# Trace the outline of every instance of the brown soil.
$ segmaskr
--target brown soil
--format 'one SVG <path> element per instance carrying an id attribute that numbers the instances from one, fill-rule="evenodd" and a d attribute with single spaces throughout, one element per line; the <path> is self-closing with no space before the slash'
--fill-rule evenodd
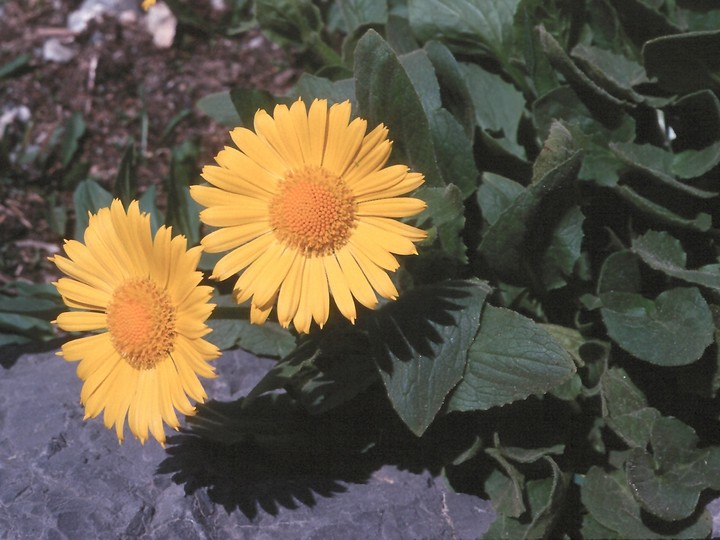
<path id="1" fill-rule="evenodd" d="M 145 14 L 138 12 L 135 18 L 120 19 L 108 17 L 92 23 L 81 35 L 67 31 L 67 16 L 82 3 L 78 0 L 9 0 L 0 6 L 0 67 L 23 54 L 31 53 L 31 60 L 20 71 L 0 80 L 0 113 L 24 105 L 30 110 L 31 120 L 20 126 L 17 122 L 7 129 L 4 144 L 48 146 L 54 131 L 65 124 L 74 112 L 81 113 L 87 129 L 72 163 L 64 168 L 57 157 L 25 163 L 2 164 L 9 171 L 0 171 L 0 286 L 18 279 L 45 283 L 55 276 L 55 268 L 45 260 L 73 232 L 72 192 L 77 181 L 91 177 L 110 190 L 124 149 L 130 139 L 141 142 L 141 119 L 145 110 L 148 123 L 147 138 L 136 177 L 141 190 L 154 183 L 160 189 L 169 172 L 170 149 L 174 143 L 199 137 L 201 149 L 199 164 L 210 163 L 219 149 L 229 141 L 227 130 L 194 107 L 197 100 L 213 92 L 240 87 L 264 89 L 281 96 L 298 75 L 288 54 L 254 30 L 232 38 L 202 34 L 181 26 L 172 48 L 156 48 L 144 24 Z M 76 53 L 68 63 L 46 62 L 41 54 L 44 42 L 55 36 Z M 68 221 L 64 231 L 52 230 L 51 207 L 68 207 Z M 193 10 L 211 19 L 220 20 L 227 14 L 211 9 L 209 1 L 193 0 Z M 160 139 L 170 120 L 185 109 L 190 111 L 168 139 Z M 81 178 L 73 178 L 72 167 L 81 168 L 84 163 L 89 170 Z"/>

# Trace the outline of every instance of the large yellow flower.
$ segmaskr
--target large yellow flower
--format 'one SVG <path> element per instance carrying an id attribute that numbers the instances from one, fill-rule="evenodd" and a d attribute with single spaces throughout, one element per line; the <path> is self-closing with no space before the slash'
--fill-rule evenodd
<path id="1" fill-rule="evenodd" d="M 85 418 L 96 417 L 104 408 L 104 424 L 110 429 L 114 424 L 118 438 L 122 442 L 126 415 L 131 432 L 143 442 L 148 438 L 148 430 L 162 445 L 165 440 L 163 421 L 177 430 L 179 424 L 175 409 L 186 415 L 194 414 L 194 409 L 187 396 L 201 403 L 207 396 L 197 376 L 214 377 L 214 368 L 207 362 L 219 355 L 218 348 L 201 338 L 211 330 L 204 324 L 215 305 L 208 303 L 213 288 L 198 285 L 203 275 L 196 270 L 202 247 L 187 249 L 184 236 L 172 236 L 171 229 L 161 226 L 153 240 L 149 215 L 140 213 L 138 202 L 131 203 L 126 213 L 119 200 L 91 217 L 82 243 L 71 239 L 63 246 L 68 257 L 56 256 L 51 259 L 66 276 L 55 283 L 65 303 L 76 310 L 60 313 L 56 322 L 61 329 L 68 331 L 102 331 L 66 343 L 59 354 L 69 361 L 78 361 L 77 374 L 84 382 L 81 392 L 81 401 L 85 407 Z"/>
<path id="2" fill-rule="evenodd" d="M 151 7 L 156 4 L 156 0 L 143 0 L 142 4 L 142 8 L 146 11 Z"/>
<path id="3" fill-rule="evenodd" d="M 297 331 L 308 332 L 313 319 L 322 327 L 328 319 L 330 294 L 341 313 L 352 322 L 356 317 L 355 300 L 368 308 L 374 308 L 378 302 L 376 294 L 394 300 L 398 293 L 387 273 L 399 267 L 395 255 L 417 254 L 414 243 L 425 238 L 426 232 L 393 219 L 419 214 L 426 206 L 420 199 L 398 196 L 412 191 L 424 182 L 423 175 L 401 165 L 385 166 L 392 148 L 383 124 L 366 134 L 367 122 L 359 118 L 351 120 L 351 106 L 349 102 L 328 106 L 326 100 L 315 100 L 308 110 L 300 99 L 289 107 L 276 105 L 273 118 L 263 110 L 257 111 L 254 121 L 255 132 L 244 128 L 235 128 L 230 136 L 239 149 L 225 148 L 215 157 L 219 166 L 206 166 L 201 174 L 213 186 L 193 186 L 190 191 L 194 199 L 207 208 L 199 215 L 205 224 L 219 228 L 201 241 L 207 252 L 231 251 L 217 262 L 212 278 L 225 279 L 241 272 L 234 288 L 236 302 L 241 303 L 251 299 L 251 321 L 263 323 L 276 303 L 279 322 L 286 328 L 292 320 Z"/>

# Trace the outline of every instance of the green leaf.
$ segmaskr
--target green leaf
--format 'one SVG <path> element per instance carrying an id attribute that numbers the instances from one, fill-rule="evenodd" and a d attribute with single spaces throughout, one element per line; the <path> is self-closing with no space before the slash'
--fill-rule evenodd
<path id="1" fill-rule="evenodd" d="M 115 181 L 113 192 L 113 197 L 120 199 L 123 204 L 126 208 L 135 197 L 137 189 L 137 160 L 136 149 L 134 141 L 130 140 L 127 145 L 121 159 Z"/>
<path id="2" fill-rule="evenodd" d="M 669 276 L 688 282 L 715 289 L 720 291 L 720 272 L 716 266 L 695 270 L 686 270 L 686 255 L 679 241 L 665 231 L 649 231 L 632 241 L 632 251 L 638 255 L 649 267 L 662 272 Z"/>
<path id="3" fill-rule="evenodd" d="M 581 537 L 586 540 L 627 540 L 618 533 L 618 532 L 603 526 L 590 514 L 584 514 L 581 529 Z"/>
<path id="4" fill-rule="evenodd" d="M 503 467 L 507 473 L 507 476 L 495 468 L 484 482 L 484 490 L 490 498 L 495 511 L 500 513 L 500 519 L 511 517 L 518 517 L 524 513 L 526 509 L 524 501 L 524 476 L 513 466 L 505 461 Z"/>
<path id="5" fill-rule="evenodd" d="M 322 18 L 319 8 L 310 0 L 256 0 L 254 6 L 256 19 L 263 31 L 275 41 L 281 44 L 293 45 L 306 48 L 322 29 L 323 25 Z"/>
<path id="6" fill-rule="evenodd" d="M 645 510 L 667 521 L 679 521 L 691 515 L 696 510 L 702 490 L 720 488 L 720 447 L 716 446 L 701 449 L 697 448 L 699 438 L 694 430 L 676 418 L 666 417 L 657 420 L 654 424 L 650 440 L 652 455 L 643 448 L 634 449 L 628 458 L 626 468 L 629 484 L 638 500 Z"/>
<path id="7" fill-rule="evenodd" d="M 628 101 L 639 102 L 644 99 L 636 92 L 633 87 L 650 82 L 643 66 L 627 57 L 599 47 L 585 45 L 581 43 L 575 46 L 570 53 L 571 56 L 593 82 L 609 93 L 621 99 Z"/>
<path id="8" fill-rule="evenodd" d="M 312 414 L 322 414 L 335 408 L 353 398 L 378 381 L 378 374 L 366 336 L 353 328 L 343 327 L 323 335 L 319 344 L 319 354 L 314 354 L 311 362 L 305 362 L 302 369 L 289 380 L 286 389 Z"/>
<path id="9" fill-rule="evenodd" d="M 651 40 L 644 44 L 642 51 L 645 67 L 649 76 L 657 78 L 658 84 L 665 90 L 671 93 L 684 94 L 699 90 L 720 88 L 720 57 L 717 53 L 720 48 L 720 30 L 712 31 L 690 32 L 673 35 L 666 35 Z"/>
<path id="10" fill-rule="evenodd" d="M 709 512 L 705 511 L 699 514 L 698 519 L 689 523 L 682 529 L 666 527 L 666 534 L 659 530 L 651 529 L 645 522 L 639 505 L 633 496 L 624 474 L 620 471 L 605 472 L 601 467 L 593 466 L 588 472 L 581 486 L 581 499 L 585 507 L 600 525 L 615 532 L 622 538 L 652 538 L 689 539 L 706 538 L 710 535 L 712 524 L 712 519 Z"/>
<path id="11" fill-rule="evenodd" d="M 441 187 L 445 185 L 436 161 L 429 121 L 423 108 L 420 96 L 404 68 L 393 51 L 377 32 L 370 30 L 359 41 L 356 48 L 354 61 L 356 93 L 361 116 L 367 119 L 369 125 L 385 124 L 389 130 L 389 136 L 394 142 L 393 151 L 410 167 L 423 173 L 428 186 Z"/>
<path id="12" fill-rule="evenodd" d="M 212 328 L 212 332 L 205 338 L 212 343 L 222 351 L 229 350 L 236 347 L 240 339 L 240 325 L 238 320 L 234 319 L 215 319 L 211 318 L 207 322 L 208 327 Z"/>
<path id="13" fill-rule="evenodd" d="M 698 213 L 696 217 L 691 219 L 683 217 L 656 203 L 640 195 L 630 187 L 625 185 L 619 185 L 614 188 L 615 193 L 642 213 L 660 223 L 681 228 L 704 232 L 710 229 L 712 225 L 712 220 L 710 215 L 702 212 Z"/>
<path id="14" fill-rule="evenodd" d="M 75 210 L 75 231 L 74 238 L 82 242 L 88 223 L 88 213 L 96 214 L 100 208 L 109 207 L 112 201 L 112 195 L 93 180 L 86 180 L 79 183 L 73 194 L 73 202 Z"/>
<path id="15" fill-rule="evenodd" d="M 514 181 L 495 174 L 485 172 L 482 177 L 482 182 L 477 193 L 477 200 L 482 212 L 483 218 L 491 225 L 495 224 L 506 209 L 525 191 L 525 187 Z"/>
<path id="16" fill-rule="evenodd" d="M 242 125 L 242 120 L 235 107 L 229 91 L 222 91 L 203 96 L 195 105 L 204 113 L 220 124 L 227 127 L 233 127 Z"/>
<path id="17" fill-rule="evenodd" d="M 711 170 L 720 163 L 720 140 L 700 150 L 688 150 L 674 154 L 671 169 L 674 174 L 683 179 L 695 178 L 703 175 Z"/>
<path id="18" fill-rule="evenodd" d="M 691 185 L 680 182 L 672 174 L 673 154 L 662 149 L 651 145 L 640 145 L 629 143 L 610 143 L 609 148 L 620 160 L 632 168 L 642 172 L 648 177 L 659 181 L 666 186 L 699 198 L 711 198 L 717 196 L 717 193 L 700 189 Z"/>
<path id="19" fill-rule="evenodd" d="M 29 53 L 24 53 L 19 55 L 13 59 L 7 62 L 0 66 L 0 79 L 7 77 L 18 71 L 24 67 L 29 63 L 33 56 Z"/>
<path id="20" fill-rule="evenodd" d="M 351 102 L 353 111 L 357 111 L 358 107 L 355 97 L 355 92 L 354 81 L 351 79 L 344 79 L 337 81 L 332 81 L 328 79 L 306 73 L 303 73 L 294 88 L 294 95 L 303 99 L 307 105 L 311 104 L 314 99 L 319 98 L 327 99 L 329 104 L 345 102 L 346 100 Z"/>
<path id="21" fill-rule="evenodd" d="M 491 289 L 484 282 L 474 281 L 449 281 L 408 291 L 395 302 L 389 303 L 373 314 L 368 329 L 371 343 L 376 347 L 376 358 L 379 372 L 394 408 L 405 424 L 418 436 L 422 435 L 438 413 L 448 394 L 462 378 L 466 362 L 468 348 L 475 336 L 484 302 Z"/>
<path id="22" fill-rule="evenodd" d="M 600 297 L 603 304 L 601 313 L 609 335 L 620 347 L 638 358 L 659 366 L 680 366 L 689 364 L 699 359 L 707 347 L 713 340 L 714 326 L 712 316 L 707 303 L 696 288 L 675 288 L 662 293 L 653 301 L 638 294 L 614 291 L 602 293 Z"/>
<path id="23" fill-rule="evenodd" d="M 550 171 L 572 156 L 578 149 L 577 145 L 570 131 L 560 121 L 553 121 L 550 127 L 548 135 L 538 156 L 533 164 L 533 169 L 532 182 L 536 182 L 542 178 Z"/>
<path id="24" fill-rule="evenodd" d="M 537 30 L 541 45 L 551 63 L 565 78 L 583 103 L 593 114 L 596 121 L 609 128 L 614 129 L 620 126 L 623 120 L 623 109 L 624 101 L 615 97 L 596 84 L 581 70 L 577 66 L 562 48 L 555 38 L 540 25 Z"/>
<path id="25" fill-rule="evenodd" d="M 233 106 L 240 119 L 235 125 L 244 126 L 252 130 L 254 126 L 254 118 L 256 113 L 260 108 L 271 114 L 276 104 L 286 100 L 277 100 L 268 92 L 263 90 L 255 89 L 235 88 L 230 91 L 229 96 Z"/>
<path id="26" fill-rule="evenodd" d="M 531 320 L 512 311 L 487 305 L 483 313 L 479 331 L 469 350 L 467 366 L 463 379 L 450 397 L 447 409 L 454 411 L 484 410 L 525 399 L 531 395 L 541 395 L 569 379 L 576 370 L 572 357 L 548 332 Z"/>
<path id="27" fill-rule="evenodd" d="M 540 136 L 548 139 L 552 125 L 558 120 L 562 121 L 562 125 L 570 132 L 576 144 L 583 152 L 583 161 L 579 173 L 579 178 L 592 181 L 599 185 L 610 186 L 617 184 L 619 178 L 618 171 L 624 166 L 609 149 L 607 144 L 611 141 L 631 141 L 635 136 L 635 122 L 629 115 L 625 115 L 617 128 L 611 130 L 595 120 L 589 110 L 579 99 L 574 91 L 567 86 L 559 86 L 533 102 L 533 122 Z"/>
<path id="28" fill-rule="evenodd" d="M 507 152 L 522 159 L 525 159 L 525 151 L 518 141 L 518 130 L 520 121 L 525 111 L 525 98 L 514 86 L 506 82 L 502 78 L 483 69 L 478 64 L 461 63 L 460 67 L 463 73 L 467 87 L 471 89 L 471 95 L 477 124 L 484 138 L 490 139 Z M 491 101 L 487 96 L 494 96 Z"/>
<path id="29" fill-rule="evenodd" d="M 157 207 L 156 199 L 157 200 L 156 194 L 157 190 L 156 185 L 150 185 L 141 196 L 139 200 L 139 206 L 141 211 L 150 215 L 150 222 L 151 230 L 154 235 L 158 229 L 164 222 L 164 217 Z"/>
<path id="30" fill-rule="evenodd" d="M 445 109 L 441 108 L 433 111 L 429 116 L 430 128 L 438 166 L 444 179 L 449 184 L 455 184 L 459 189 L 463 198 L 469 196 L 477 187 L 477 181 L 479 174 L 475 165 L 471 140 L 466 136 L 460 123 Z"/>
<path id="31" fill-rule="evenodd" d="M 490 2 L 485 0 L 411 0 L 408 4 L 408 18 L 416 36 L 423 42 L 433 39 L 441 39 L 451 48 L 490 52 L 500 59 L 506 61 L 512 49 L 512 22 L 520 0 L 499 0 Z"/>
<path id="32" fill-rule="evenodd" d="M 433 66 L 424 50 L 420 49 L 397 57 L 409 79 L 419 98 L 425 112 L 428 116 L 434 111 L 438 109 L 442 106 L 439 83 L 435 75 Z"/>
<path id="33" fill-rule="evenodd" d="M 172 226 L 175 234 L 181 233 L 187 238 L 190 245 L 194 245 L 199 241 L 200 231 L 199 213 L 201 208 L 190 196 L 189 187 L 198 175 L 197 161 L 199 154 L 199 144 L 193 140 L 187 140 L 182 143 L 173 147 L 171 152 L 170 173 L 166 184 L 168 198 L 166 220 L 167 225 Z"/>
<path id="34" fill-rule="evenodd" d="M 584 236 L 583 231 L 584 215 L 578 206 L 573 206 L 562 215 L 554 231 L 549 245 L 542 258 L 542 281 L 547 290 L 557 289 L 567 284 L 566 277 L 572 275 L 576 264 L 581 255 L 581 247 Z"/>
<path id="35" fill-rule="evenodd" d="M 337 4 L 341 11 L 348 34 L 362 26 L 376 24 L 385 24 L 387 20 L 388 14 L 387 4 L 385 0 L 346 0 Z"/>
<path id="36" fill-rule="evenodd" d="M 420 227 L 432 234 L 432 226 L 436 232 L 442 246 L 444 253 L 465 263 L 467 262 L 466 247 L 461 236 L 465 223 L 463 198 L 459 188 L 452 184 L 442 188 L 422 187 L 414 194 L 427 203 L 428 208 L 416 218 Z"/>
<path id="37" fill-rule="evenodd" d="M 720 140 L 720 100 L 715 92 L 705 89 L 681 97 L 673 101 L 671 105 L 665 107 L 667 118 L 672 119 L 671 126 L 677 138 L 672 142 L 675 148 L 686 148 L 699 150 L 715 144 Z"/>
<path id="38" fill-rule="evenodd" d="M 34 338 L 48 339 L 48 338 L 54 336 L 53 326 L 46 320 L 39 319 L 39 318 L 17 313 L 12 313 L 0 312 L 0 331 L 5 333 L 10 332 Z"/>
<path id="39" fill-rule="evenodd" d="M 534 183 L 516 198 L 513 202 L 487 230 L 478 249 L 485 262 L 496 272 L 501 279 L 511 284 L 522 285 L 535 282 L 537 278 L 533 273 L 544 253 L 551 238 L 552 233 L 557 227 L 559 220 L 574 203 L 576 196 L 574 186 L 577 173 L 581 163 L 580 153 L 576 152 L 568 159 L 551 170 L 541 179 Z"/>
<path id="40" fill-rule="evenodd" d="M 247 406 L 262 394 L 283 387 L 312 414 L 322 414 L 348 401 L 379 380 L 366 335 L 355 328 L 344 326 L 325 330 L 300 340 L 297 346 L 268 372 L 248 395 L 243 406 Z"/>
<path id="41" fill-rule="evenodd" d="M 535 538 L 547 538 L 560 515 L 563 502 L 566 496 L 569 479 L 568 475 L 563 474 L 552 459 L 546 458 L 552 467 L 553 476 L 548 478 L 527 481 L 526 487 L 528 504 L 528 516 L 521 519 L 516 519 L 507 514 L 500 514 L 490 527 L 486 534 L 488 538 L 518 539 Z"/>
<path id="42" fill-rule="evenodd" d="M 60 152 L 61 163 L 63 167 L 67 167 L 70 163 L 75 155 L 79 147 L 80 140 L 84 136 L 86 127 L 81 113 L 75 111 L 66 123 L 64 127 Z"/>
<path id="43" fill-rule="evenodd" d="M 465 134 L 471 141 L 475 131 L 475 113 L 470 90 L 468 86 L 461 67 L 459 63 L 445 45 L 437 41 L 430 41 L 424 45 L 424 49 L 433 66 L 440 86 L 443 106 L 449 111 L 462 126 Z"/>
<path id="44" fill-rule="evenodd" d="M 646 397 L 630 378 L 626 371 L 621 368 L 613 367 L 605 371 L 601 378 L 601 395 L 603 399 L 604 416 L 610 428 L 631 448 L 644 448 L 650 439 L 654 423 L 661 416 L 657 409 L 648 406 Z"/>
<path id="45" fill-rule="evenodd" d="M 295 346 L 295 338 L 289 331 L 278 324 L 271 321 L 266 322 L 262 325 L 253 324 L 246 320 L 242 319 L 232 321 L 237 324 L 239 343 L 240 347 L 247 351 L 259 356 L 268 357 L 283 357 L 290 353 Z"/>

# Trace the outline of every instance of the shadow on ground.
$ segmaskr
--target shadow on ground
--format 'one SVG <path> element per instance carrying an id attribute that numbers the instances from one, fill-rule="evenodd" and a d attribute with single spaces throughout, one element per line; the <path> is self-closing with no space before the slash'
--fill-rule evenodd
<path id="1" fill-rule="evenodd" d="M 470 431 L 444 424 L 421 438 L 415 437 L 399 420 L 379 388 L 374 387 L 347 403 L 322 415 L 311 415 L 285 394 L 262 395 L 244 408 L 242 399 L 232 402 L 211 401 L 200 407 L 197 415 L 189 420 L 190 428 L 185 432 L 168 440 L 167 457 L 158 468 L 159 474 L 171 474 L 174 482 L 184 485 L 187 494 L 206 487 L 209 498 L 229 512 L 239 509 L 251 520 L 261 510 L 276 516 L 280 508 L 296 509 L 299 505 L 314 506 L 318 497 L 330 497 L 348 490 L 348 484 L 366 484 L 375 471 L 388 464 L 416 473 L 426 470 L 437 476 L 449 455 L 457 455 L 471 444 L 462 434 Z"/>

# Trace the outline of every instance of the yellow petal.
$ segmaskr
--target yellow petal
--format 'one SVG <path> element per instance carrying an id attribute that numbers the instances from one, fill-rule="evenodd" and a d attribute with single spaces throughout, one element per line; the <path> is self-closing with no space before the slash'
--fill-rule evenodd
<path id="1" fill-rule="evenodd" d="M 278 320 L 283 327 L 287 327 L 294 318 L 297 312 L 300 300 L 302 285 L 302 280 L 306 258 L 299 255 L 294 261 L 290 268 L 286 277 L 281 286 L 278 298 Z"/>
<path id="2" fill-rule="evenodd" d="M 362 197 L 372 194 L 372 198 L 377 198 L 376 194 L 381 193 L 384 198 L 384 191 L 402 181 L 407 175 L 408 168 L 404 165 L 394 165 L 377 171 L 360 178 L 354 183 L 349 185 L 358 201 L 367 200 Z"/>
<path id="3" fill-rule="evenodd" d="M 371 216 L 392 217 L 396 218 L 412 216 L 421 212 L 427 208 L 426 203 L 420 199 L 405 197 L 394 197 L 362 202 L 357 205 L 357 216 Z"/>
<path id="4" fill-rule="evenodd" d="M 210 253 L 221 252 L 238 247 L 247 242 L 270 232 L 270 223 L 266 220 L 225 228 L 214 231 L 203 238 L 201 242 L 205 250 Z"/>
<path id="5" fill-rule="evenodd" d="M 63 330 L 72 332 L 75 331 L 86 331 L 103 329 L 107 327 L 107 318 L 105 313 L 101 313 L 80 311 L 72 311 L 59 314 L 57 318 L 57 325 Z"/>
<path id="6" fill-rule="evenodd" d="M 56 284 L 59 293 L 63 296 L 66 303 L 70 301 L 73 307 L 79 307 L 83 309 L 96 310 L 105 310 L 111 297 L 107 291 L 98 289 L 84 283 L 67 278 L 60 278 Z"/>
<path id="7" fill-rule="evenodd" d="M 240 152 L 231 148 L 226 148 L 216 156 L 216 161 L 223 166 L 219 167 L 210 165 L 202 168 L 201 176 L 213 186 L 233 194 L 255 197 L 264 200 L 270 200 L 276 188 L 276 178 L 258 167 L 256 163 Z M 257 176 L 251 176 L 252 172 L 256 172 Z"/>
<path id="8" fill-rule="evenodd" d="M 289 168 L 296 168 L 302 166 L 304 162 L 302 151 L 290 114 L 288 107 L 283 104 L 279 104 L 274 108 L 273 118 L 262 110 L 257 113 L 254 120 L 255 130 L 258 136 L 266 141 L 279 155 L 283 156 Z"/>
<path id="9" fill-rule="evenodd" d="M 322 162 L 325 149 L 327 129 L 327 117 L 328 111 L 327 104 L 327 100 L 321 100 L 315 99 L 309 109 L 307 122 L 309 130 L 309 142 L 310 152 L 307 158 L 308 164 L 320 166 Z"/>
<path id="10" fill-rule="evenodd" d="M 354 323 L 357 317 L 355 304 L 347 280 L 340 267 L 334 254 L 322 258 L 331 293 L 338 308 L 344 317 Z"/>
<path id="11" fill-rule="evenodd" d="M 259 167 L 266 170 L 272 176 L 276 178 L 281 178 L 285 173 L 289 167 L 289 163 L 285 159 L 285 157 L 278 154 L 268 143 L 261 139 L 258 135 L 247 129 L 243 128 L 236 128 L 231 133 L 231 137 L 241 152 L 245 154 L 250 162 L 254 162 Z M 268 114 L 264 111 L 259 111 L 255 114 L 262 117 Z"/>
<path id="12" fill-rule="evenodd" d="M 355 249 L 353 245 L 348 245 L 348 249 L 360 267 L 373 289 L 386 299 L 397 299 L 398 293 L 394 285 L 385 271 L 380 268 L 375 264 L 360 250 Z"/>
<path id="13" fill-rule="evenodd" d="M 384 231 L 387 233 L 403 236 L 413 241 L 418 241 L 423 240 L 427 237 L 427 233 L 420 229 L 392 219 L 379 217 L 365 216 L 361 219 L 366 223 Z"/>
<path id="14" fill-rule="evenodd" d="M 377 299 L 375 294 L 367 279 L 348 249 L 346 247 L 336 252 L 336 257 L 353 295 L 361 304 L 373 310 L 377 304 Z"/>
<path id="15" fill-rule="evenodd" d="M 255 261 L 267 248 L 275 239 L 272 234 L 266 234 L 248 242 L 232 251 L 220 259 L 216 264 L 213 271 L 213 276 L 217 279 L 224 280 L 237 273 Z"/>
<path id="16" fill-rule="evenodd" d="M 369 223 L 364 218 L 358 220 L 352 241 L 360 244 L 367 253 L 371 253 L 369 246 L 373 245 L 382 250 L 392 253 L 402 255 L 412 255 L 417 254 L 417 249 L 411 240 L 404 236 L 397 234 L 389 234 L 387 230 L 378 227 L 373 224 Z M 394 270 L 398 266 L 392 267 L 389 266 L 390 261 L 381 255 L 373 257 L 374 261 L 381 266 L 390 270 Z"/>
<path id="17" fill-rule="evenodd" d="M 241 225 L 268 218 L 268 203 L 252 197 L 243 197 L 244 201 L 230 206 L 213 206 L 201 211 L 200 216 L 201 221 L 207 225 L 215 227 L 223 227 Z"/>

